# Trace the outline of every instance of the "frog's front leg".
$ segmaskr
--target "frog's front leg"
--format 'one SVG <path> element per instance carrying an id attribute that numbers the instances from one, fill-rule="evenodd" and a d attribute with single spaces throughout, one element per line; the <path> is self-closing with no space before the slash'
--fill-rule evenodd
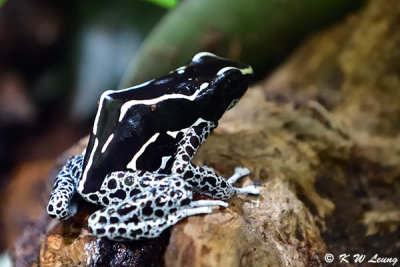
<path id="1" fill-rule="evenodd" d="M 217 205 L 227 207 L 227 203 L 216 200 L 206 200 L 192 201 L 192 195 L 191 186 L 186 182 L 180 178 L 167 175 L 159 175 L 146 172 L 126 172 L 123 177 L 121 172 L 109 174 L 107 183 L 114 183 L 119 187 L 127 181 L 132 189 L 128 194 L 129 195 L 134 192 L 133 196 L 127 198 L 122 202 L 109 206 L 94 213 L 89 218 L 88 225 L 92 232 L 99 237 L 106 237 L 113 240 L 152 238 L 159 236 L 163 231 L 185 217 L 197 214 L 212 212 L 212 206 Z"/>
<path id="2" fill-rule="evenodd" d="M 217 174 L 210 168 L 205 166 L 201 167 L 194 165 L 191 161 L 197 150 L 216 126 L 216 123 L 205 121 L 191 128 L 186 134 L 180 142 L 178 148 L 175 161 L 172 168 L 172 173 L 183 176 L 185 180 L 191 184 L 196 189 L 202 193 L 218 199 L 228 199 L 237 193 L 259 194 L 259 189 L 252 186 L 241 188 L 234 187 L 233 184 L 239 179 L 249 174 L 249 170 L 247 168 L 239 167 L 235 169 L 235 173 L 227 180 Z"/>
<path id="3" fill-rule="evenodd" d="M 71 202 L 76 192 L 76 190 L 82 171 L 82 166 L 84 155 L 79 155 L 69 159 L 63 167 L 57 176 L 53 187 L 49 201 L 47 207 L 47 212 L 51 217 L 59 219 L 65 219 L 75 214 L 77 210 L 76 204 Z"/>

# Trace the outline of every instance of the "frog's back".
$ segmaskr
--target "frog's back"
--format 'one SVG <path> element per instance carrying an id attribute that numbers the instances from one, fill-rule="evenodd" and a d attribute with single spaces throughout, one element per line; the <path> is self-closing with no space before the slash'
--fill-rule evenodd
<path id="1" fill-rule="evenodd" d="M 87 192 L 91 192 L 97 190 L 100 186 L 103 178 L 109 173 L 115 171 L 132 170 L 158 171 L 161 173 L 168 173 L 177 149 L 177 145 L 183 136 L 182 129 L 188 128 L 195 119 L 195 116 L 179 116 L 183 114 L 192 114 L 186 110 L 178 111 L 179 103 L 172 101 L 161 106 L 156 104 L 152 105 L 137 104 L 127 109 L 123 116 L 121 116 L 122 112 L 118 112 L 124 104 L 111 98 L 102 102 L 105 107 L 99 116 L 98 122 L 100 126 L 92 131 L 90 138 L 83 165 L 82 183 L 86 184 Z M 85 182 L 90 180 L 90 184 Z"/>

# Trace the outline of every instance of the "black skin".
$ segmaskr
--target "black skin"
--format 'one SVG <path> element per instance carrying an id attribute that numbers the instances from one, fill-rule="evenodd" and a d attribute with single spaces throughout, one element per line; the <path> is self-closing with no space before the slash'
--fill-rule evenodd
<path id="1" fill-rule="evenodd" d="M 96 192 L 100 187 L 104 177 L 110 172 L 127 170 L 126 166 L 143 145 L 156 133 L 161 133 L 155 142 L 150 144 L 145 151 L 139 158 L 136 165 L 138 170 L 153 171 L 157 170 L 160 165 L 162 157 L 175 155 L 182 134 L 174 138 L 167 134 L 167 131 L 176 131 L 189 127 L 200 118 L 217 123 L 234 99 L 240 99 L 247 89 L 251 78 L 249 74 L 243 75 L 239 69 L 230 69 L 219 75 L 216 74 L 225 67 L 234 67 L 244 69 L 249 66 L 243 64 L 212 56 L 204 56 L 189 63 L 181 75 L 176 71 L 153 81 L 143 87 L 119 91 L 110 94 L 104 101 L 98 122 L 96 135 L 92 132 L 84 159 L 83 170 L 85 169 L 92 151 L 96 137 L 98 142 L 97 152 L 93 154 L 92 164 L 87 173 L 87 179 L 82 193 Z M 208 87 L 198 94 L 194 101 L 182 98 L 164 100 L 152 105 L 136 105 L 127 111 L 121 122 L 119 120 L 121 106 L 128 101 L 152 99 L 170 94 L 181 94 L 189 96 L 194 94 L 203 83 L 209 83 Z M 98 153 L 112 133 L 114 137 L 104 153 Z M 170 168 L 175 158 L 171 157 L 167 165 L 166 170 Z"/>

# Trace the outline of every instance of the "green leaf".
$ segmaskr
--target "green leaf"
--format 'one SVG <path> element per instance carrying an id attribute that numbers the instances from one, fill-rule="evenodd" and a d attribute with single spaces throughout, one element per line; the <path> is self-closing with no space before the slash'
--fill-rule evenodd
<path id="1" fill-rule="evenodd" d="M 0 0 L 0 7 L 7 1 L 5 0 Z"/>
<path id="2" fill-rule="evenodd" d="M 152 2 L 156 4 L 165 8 L 169 8 L 170 9 L 176 7 L 178 3 L 178 0 L 145 0 L 151 2 Z M 3 0 L 0 0 L 1 1 Z"/>
<path id="3" fill-rule="evenodd" d="M 236 60 L 240 60 L 249 64 L 253 67 L 257 75 L 269 70 L 275 66 L 303 39 L 309 34 L 326 26 L 362 4 L 364 0 L 270 0 L 186 0 L 180 2 L 178 6 L 166 14 L 147 37 L 135 55 L 121 82 L 120 87 L 128 87 L 162 75 L 175 68 L 186 64 L 195 53 L 202 51 L 207 51 Z"/>

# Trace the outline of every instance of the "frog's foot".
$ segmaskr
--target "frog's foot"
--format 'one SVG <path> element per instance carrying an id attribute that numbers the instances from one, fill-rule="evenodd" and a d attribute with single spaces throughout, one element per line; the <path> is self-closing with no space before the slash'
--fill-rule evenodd
<path id="1" fill-rule="evenodd" d="M 225 200 L 230 198 L 236 194 L 249 194 L 256 195 L 260 194 L 259 189 L 254 186 L 249 186 L 241 188 L 239 187 L 234 187 L 233 184 L 243 177 L 248 175 L 250 173 L 247 168 L 241 167 L 236 168 L 234 174 L 230 178 L 226 179 L 221 176 L 217 174 L 210 168 L 206 166 L 200 167 L 189 163 L 184 166 L 184 171 L 179 169 L 176 171 L 183 173 L 183 177 L 193 186 L 194 190 L 217 199 Z"/>
<path id="2" fill-rule="evenodd" d="M 230 184 L 235 192 L 235 193 L 240 194 L 247 194 L 258 195 L 260 194 L 260 190 L 254 186 L 250 186 L 241 188 L 233 187 L 233 185 L 237 180 L 250 174 L 250 170 L 244 167 L 236 167 L 235 170 L 234 174 L 227 180 L 228 184 Z"/>
<path id="3" fill-rule="evenodd" d="M 79 179 L 82 166 L 83 155 L 79 155 L 70 159 L 66 164 L 61 170 L 57 176 L 55 182 L 47 207 L 47 212 L 51 217 L 59 219 L 66 219 L 74 215 L 77 211 L 77 204 L 72 201 L 74 195 L 76 191 L 76 186 Z"/>

